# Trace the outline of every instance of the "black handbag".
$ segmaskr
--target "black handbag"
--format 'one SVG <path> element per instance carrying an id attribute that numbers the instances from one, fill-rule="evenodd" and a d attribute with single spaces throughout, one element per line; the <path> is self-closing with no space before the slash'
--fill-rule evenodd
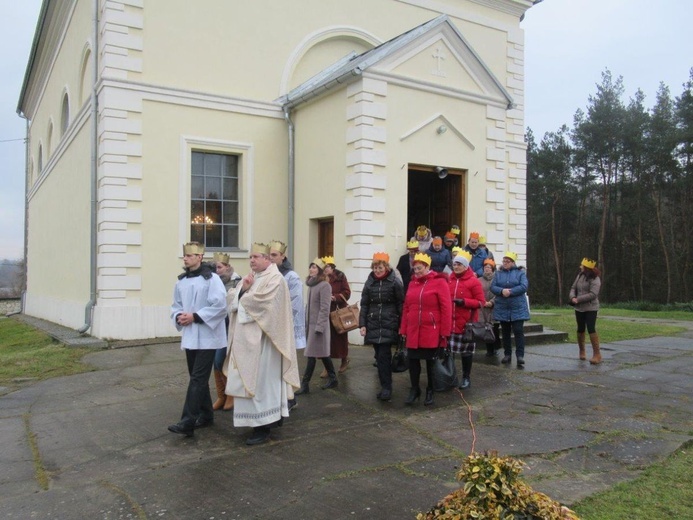
<path id="1" fill-rule="evenodd" d="M 404 341 L 400 339 L 400 341 L 396 348 L 395 352 L 393 354 L 391 364 L 391 371 L 394 373 L 404 372 L 404 371 L 408 370 L 409 366 L 408 358 L 406 348 L 404 344 Z"/>
<path id="2" fill-rule="evenodd" d="M 440 356 L 436 357 L 434 361 L 433 376 L 433 391 L 440 392 L 446 391 L 452 388 L 457 387 L 458 381 L 453 354 L 449 348 L 443 348 Z"/>
<path id="3" fill-rule="evenodd" d="M 396 373 L 407 371 L 409 367 L 408 358 L 406 352 L 403 348 L 398 346 L 393 355 L 391 365 L 391 372 Z"/>
<path id="4" fill-rule="evenodd" d="M 469 322 L 466 323 L 464 332 L 461 340 L 466 343 L 470 343 L 478 341 L 485 343 L 495 343 L 495 336 L 492 325 L 491 323 Z"/>

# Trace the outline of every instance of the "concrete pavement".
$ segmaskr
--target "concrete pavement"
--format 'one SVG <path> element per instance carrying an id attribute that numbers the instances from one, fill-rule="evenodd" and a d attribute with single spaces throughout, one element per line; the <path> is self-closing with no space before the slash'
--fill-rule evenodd
<path id="1" fill-rule="evenodd" d="M 233 427 L 230 413 L 217 413 L 215 425 L 189 439 L 169 433 L 165 427 L 179 418 L 187 382 L 184 356 L 177 342 L 98 351 L 85 356 L 96 371 L 40 382 L 0 397 L 1 462 L 0 467 L 0 510 L 6 519 L 334 519 L 359 518 L 390 519 L 413 518 L 459 485 L 454 479 L 461 460 L 472 448 L 516 456 L 529 464 L 523 477 L 538 490 L 568 505 L 590 494 L 637 476 L 644 467 L 665 457 L 693 437 L 693 339 L 684 335 L 602 345 L 604 364 L 595 367 L 577 359 L 577 347 L 568 343 L 528 347 L 525 370 L 503 366 L 476 353 L 471 388 L 462 394 L 456 390 L 436 394 L 434 407 L 403 405 L 409 387 L 408 372 L 395 375 L 394 399 L 388 404 L 376 400 L 377 380 L 371 348 L 351 346 L 351 364 L 336 390 L 321 391 L 317 369 L 309 395 L 299 397 L 299 406 L 281 428 L 273 429 L 271 443 L 249 448 L 244 443 L 250 429 Z M 37 468 L 44 468 L 48 482 L 44 490 L 37 480 Z M 462 396 L 471 406 L 474 436 Z"/>

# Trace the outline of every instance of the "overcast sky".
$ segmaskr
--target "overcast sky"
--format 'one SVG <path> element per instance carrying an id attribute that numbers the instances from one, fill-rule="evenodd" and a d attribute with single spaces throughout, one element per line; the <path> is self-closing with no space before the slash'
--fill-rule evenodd
<path id="1" fill-rule="evenodd" d="M 564 124 L 571 126 L 576 109 L 587 107 L 588 96 L 595 93 L 603 71 L 608 68 L 615 77 L 623 75 L 626 92 L 625 103 L 639 87 L 646 95 L 646 107 L 652 107 L 660 81 L 670 86 L 672 97 L 678 96 L 693 64 L 693 0 L 545 0 L 528 11 L 522 24 L 526 39 L 526 123 L 539 139 L 548 131 L 554 131 Z M 0 0 L 0 106 L 0 258 L 19 258 L 23 255 L 24 191 L 25 121 L 16 115 L 16 109 L 41 4 L 40 0 Z"/>

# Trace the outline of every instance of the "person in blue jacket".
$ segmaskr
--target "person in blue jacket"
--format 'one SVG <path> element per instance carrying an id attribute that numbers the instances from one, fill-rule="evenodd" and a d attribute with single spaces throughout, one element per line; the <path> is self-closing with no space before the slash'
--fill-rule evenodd
<path id="1" fill-rule="evenodd" d="M 431 270 L 440 273 L 444 272 L 446 267 L 450 268 L 446 271 L 451 273 L 452 259 L 450 251 L 443 247 L 443 241 L 440 236 L 436 236 L 432 240 L 431 246 L 426 253 L 431 257 Z"/>
<path id="2" fill-rule="evenodd" d="M 488 256 L 486 249 L 479 247 L 479 240 L 480 236 L 478 232 L 471 232 L 467 244 L 464 248 L 464 250 L 470 253 L 472 257 L 469 267 L 474 271 L 477 277 L 483 276 L 483 265 L 484 261 Z"/>
<path id="3" fill-rule="evenodd" d="M 511 340 L 511 331 L 515 338 L 517 368 L 524 367 L 524 321 L 529 320 L 529 308 L 527 299 L 528 281 L 525 270 L 517 265 L 517 254 L 509 251 L 504 254 L 501 267 L 496 273 L 491 284 L 491 292 L 496 296 L 493 311 L 494 319 L 500 322 L 502 333 L 502 340 L 504 351 L 504 356 L 501 362 L 506 365 L 511 362 L 512 349 Z"/>

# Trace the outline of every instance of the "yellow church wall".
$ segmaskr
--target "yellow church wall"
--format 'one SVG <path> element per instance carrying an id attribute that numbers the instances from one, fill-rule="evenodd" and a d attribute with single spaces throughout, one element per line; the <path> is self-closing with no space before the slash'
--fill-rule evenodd
<path id="1" fill-rule="evenodd" d="M 126 5 L 126 11 L 142 15 L 144 58 L 142 72 L 130 71 L 128 78 L 148 83 L 251 99 L 271 100 L 286 92 L 279 91 L 283 74 L 292 57 L 306 58 L 297 65 L 287 86 L 291 87 L 340 58 L 350 50 L 361 52 L 369 47 L 363 43 L 372 37 L 382 42 L 434 18 L 442 12 L 394 0 L 369 0 L 367 10 L 360 2 L 312 0 L 302 0 L 298 10 L 295 3 L 258 0 L 251 2 L 217 2 L 203 10 L 186 0 L 169 0 L 164 4 L 145 3 L 143 9 Z M 504 34 L 500 31 L 489 37 L 489 30 L 478 25 L 495 12 L 473 2 L 452 2 L 450 10 L 476 20 L 472 22 L 455 21 L 497 75 L 505 73 L 505 62 L 493 57 L 500 50 L 505 57 Z M 320 57 L 308 50 L 302 57 L 292 54 L 304 45 L 314 45 L 317 50 L 322 39 L 342 40 L 333 47 L 319 50 Z M 181 31 L 195 36 L 190 38 L 181 37 Z M 508 15 L 500 17 L 517 26 Z M 176 67 L 168 66 L 173 60 L 177 63 Z M 254 78 L 264 78 L 260 83 Z"/>
<path id="2" fill-rule="evenodd" d="M 85 125 L 40 186 L 30 199 L 28 217 L 29 224 L 27 266 L 28 270 L 26 308 L 26 313 L 72 327 L 80 327 L 84 322 L 84 309 L 89 299 L 90 187 L 89 176 L 89 157 L 80 151 L 90 147 L 89 125 Z"/>
<path id="3" fill-rule="evenodd" d="M 192 150 L 244 154 L 241 163 L 241 227 L 249 231 L 247 241 L 242 239 L 242 251 L 231 252 L 232 264 L 238 273 L 248 273 L 248 250 L 252 241 L 267 242 L 274 238 L 286 241 L 288 211 L 286 170 L 288 161 L 286 124 L 283 120 L 177 106 L 154 102 L 145 102 L 142 113 L 144 132 L 142 138 L 142 198 L 148 202 L 142 209 L 142 243 L 139 247 L 143 260 L 141 269 L 142 289 L 139 293 L 143 305 L 170 304 L 175 277 L 182 271 L 182 244 L 189 239 L 190 155 Z M 180 215 L 184 216 L 184 223 L 179 227 Z M 250 146 L 250 149 L 234 146 L 240 144 Z"/>
<path id="4" fill-rule="evenodd" d="M 295 243 L 293 255 L 298 272 L 303 275 L 307 274 L 308 263 L 317 255 L 317 230 L 314 220 L 334 217 L 334 244 L 344 245 L 345 207 L 344 199 L 347 168 L 345 162 L 347 122 L 345 117 L 346 93 L 341 89 L 296 111 L 293 116 L 296 132 L 296 176 Z M 344 263 L 343 250 L 335 250 L 335 258 L 339 266 Z"/>

